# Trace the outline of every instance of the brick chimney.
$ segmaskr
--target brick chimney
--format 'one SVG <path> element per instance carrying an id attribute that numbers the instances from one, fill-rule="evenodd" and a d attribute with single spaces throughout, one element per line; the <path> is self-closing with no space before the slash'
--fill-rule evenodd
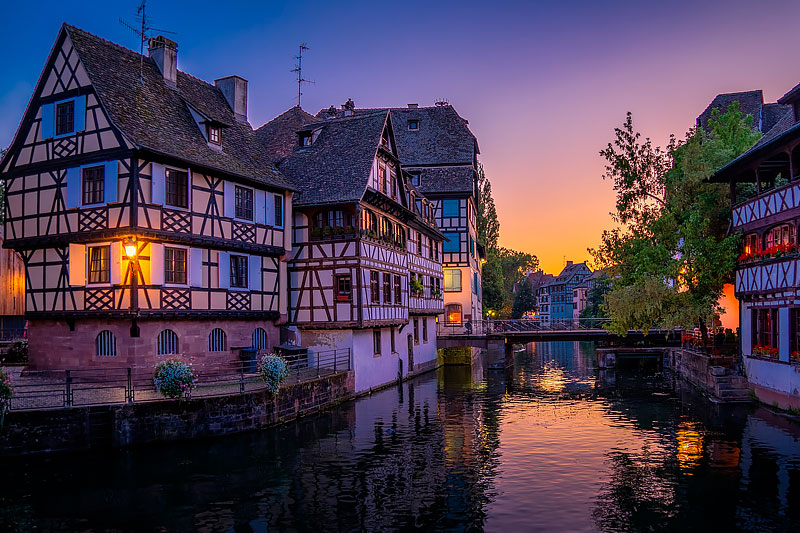
<path id="1" fill-rule="evenodd" d="M 344 112 L 344 116 L 352 116 L 354 113 L 355 105 L 352 99 L 348 98 L 348 99 L 341 107 Z"/>
<path id="2" fill-rule="evenodd" d="M 177 43 L 161 35 L 149 39 L 149 57 L 153 59 L 161 72 L 165 82 L 169 86 L 175 88 L 177 85 Z"/>
<path id="3" fill-rule="evenodd" d="M 573 261 L 569 260 L 566 262 L 566 266 L 569 267 L 573 266 Z"/>
<path id="4" fill-rule="evenodd" d="M 222 93 L 226 99 L 234 113 L 236 119 L 241 122 L 247 122 L 247 80 L 239 76 L 233 75 L 215 80 L 215 85 Z"/>

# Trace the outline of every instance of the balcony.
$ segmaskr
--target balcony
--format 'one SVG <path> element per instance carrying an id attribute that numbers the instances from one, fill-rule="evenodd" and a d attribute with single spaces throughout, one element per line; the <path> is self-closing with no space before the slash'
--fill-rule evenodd
<path id="1" fill-rule="evenodd" d="M 737 297 L 744 294 L 759 294 L 795 291 L 798 287 L 798 280 L 800 280 L 800 255 L 796 252 L 787 252 L 777 256 L 752 258 L 747 261 L 742 261 L 736 270 L 735 285 L 735 292 Z"/>
<path id="2" fill-rule="evenodd" d="M 734 228 L 739 228 L 785 212 L 800 206 L 800 183 L 795 181 L 776 189 L 772 189 L 742 203 L 735 205 L 732 210 L 732 220 Z"/>

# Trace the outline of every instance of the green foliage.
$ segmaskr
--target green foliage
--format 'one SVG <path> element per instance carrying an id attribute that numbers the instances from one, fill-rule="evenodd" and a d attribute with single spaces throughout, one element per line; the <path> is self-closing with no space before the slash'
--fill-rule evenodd
<path id="1" fill-rule="evenodd" d="M 606 297 L 608 315 L 612 320 L 611 328 L 620 333 L 632 329 L 649 329 L 659 326 L 705 327 L 717 312 L 723 285 L 731 280 L 736 261 L 739 236 L 727 234 L 730 206 L 726 186 L 706 181 L 714 172 L 754 144 L 761 134 L 751 129 L 752 116 L 743 116 L 735 101 L 724 114 L 714 111 L 708 123 L 708 133 L 701 128 L 689 130 L 684 141 L 678 142 L 672 137 L 666 150 L 654 147 L 647 138 L 642 144 L 640 134 L 634 131 L 630 112 L 622 127 L 615 130 L 616 141 L 599 153 L 607 160 L 605 179 L 613 180 L 617 197 L 615 218 L 622 227 L 604 232 L 599 248 L 591 251 L 599 266 L 607 267 L 615 282 Z"/>
<path id="2" fill-rule="evenodd" d="M 535 311 L 537 302 L 530 279 L 525 277 L 515 297 L 513 304 L 511 315 L 511 319 L 521 319 L 527 311 Z"/>
<path id="3" fill-rule="evenodd" d="M 500 232 L 500 226 L 494 201 L 492 195 L 491 184 L 486 176 L 482 165 L 478 164 L 478 199 L 476 213 L 478 241 L 484 244 L 487 249 L 496 249 L 498 245 L 498 241 Z"/>
<path id="4" fill-rule="evenodd" d="M 263 355 L 259 362 L 259 373 L 266 386 L 267 391 L 274 394 L 278 391 L 281 384 L 289 375 L 289 368 L 287 362 L 280 356 L 273 354 Z"/>
<path id="5" fill-rule="evenodd" d="M 412 276 L 409 283 L 409 289 L 412 294 L 421 294 L 424 288 L 422 282 L 416 276 Z"/>
<path id="6" fill-rule="evenodd" d="M 190 396 L 191 392 L 196 386 L 197 380 L 191 364 L 175 359 L 162 360 L 156 365 L 154 373 L 154 380 L 155 389 L 165 397 L 171 399 L 176 399 Z"/>
<path id="7" fill-rule="evenodd" d="M 607 318 L 605 307 L 605 297 L 611 288 L 611 281 L 609 277 L 606 273 L 600 273 L 594 282 L 594 286 L 588 290 L 586 308 L 580 313 L 580 318 Z"/>
<path id="8" fill-rule="evenodd" d="M 19 339 L 12 342 L 7 351 L 5 357 L 5 362 L 13 364 L 28 363 L 28 343 L 27 339 Z"/>
<path id="9" fill-rule="evenodd" d="M 11 377 L 8 373 L 1 369 L 0 370 L 0 410 L 6 408 L 14 394 L 14 392 Z"/>

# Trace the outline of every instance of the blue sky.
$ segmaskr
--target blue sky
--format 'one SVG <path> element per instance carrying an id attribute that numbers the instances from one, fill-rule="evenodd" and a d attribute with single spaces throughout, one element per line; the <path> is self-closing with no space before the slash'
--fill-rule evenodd
<path id="1" fill-rule="evenodd" d="M 585 260 L 587 247 L 596 246 L 603 228 L 609 227 L 613 198 L 610 184 L 602 181 L 603 163 L 598 154 L 630 109 L 638 129 L 663 144 L 671 133 L 682 134 L 717 93 L 762 88 L 768 101 L 773 101 L 800 81 L 796 57 L 800 3 L 785 1 L 675 1 L 419 2 L 303 2 L 183 1 L 149 0 L 148 11 L 157 27 L 172 30 L 179 45 L 178 68 L 207 81 L 234 73 L 249 79 L 249 119 L 257 127 L 296 103 L 296 88 L 291 71 L 299 42 L 311 46 L 304 61 L 304 76 L 317 82 L 304 88 L 303 107 L 312 113 L 352 97 L 358 107 L 426 105 L 446 98 L 469 122 L 481 145 L 481 159 L 493 183 L 501 224 L 501 244 L 537 254 L 548 272 L 559 271 L 564 259 Z M 65 21 L 130 48 L 138 49 L 138 37 L 118 23 L 118 18 L 134 21 L 137 1 L 18 2 L 5 6 L 0 21 L 0 45 L 5 52 L 5 69 L 0 90 L 0 147 L 10 142 L 61 23 Z"/>

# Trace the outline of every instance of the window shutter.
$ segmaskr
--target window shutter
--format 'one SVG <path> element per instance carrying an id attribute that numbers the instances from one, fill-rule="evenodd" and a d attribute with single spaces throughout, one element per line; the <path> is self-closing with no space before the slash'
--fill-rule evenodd
<path id="1" fill-rule="evenodd" d="M 235 184 L 229 181 L 224 181 L 224 217 L 234 218 L 235 214 Z"/>
<path id="2" fill-rule="evenodd" d="M 80 207 L 81 201 L 81 169 L 77 167 L 68 168 L 66 172 L 66 207 L 67 209 Z"/>
<path id="3" fill-rule="evenodd" d="M 111 242 L 110 249 L 110 281 L 112 285 L 117 285 L 121 284 L 122 276 L 122 266 L 121 262 L 122 256 L 122 241 Z"/>
<path id="4" fill-rule="evenodd" d="M 41 126 L 41 138 L 44 139 L 52 138 L 54 135 L 54 120 L 55 118 L 54 103 L 46 104 L 41 106 L 42 111 Z"/>
<path id="5" fill-rule="evenodd" d="M 164 204 L 165 189 L 165 168 L 163 165 L 156 163 L 152 163 L 151 168 L 151 201 L 153 204 L 162 205 Z"/>
<path id="6" fill-rule="evenodd" d="M 275 206 L 274 202 L 275 196 L 271 193 L 266 195 L 266 224 L 269 226 L 274 226 L 275 218 Z"/>
<path id="7" fill-rule="evenodd" d="M 218 282 L 219 288 L 229 289 L 230 285 L 230 263 L 229 254 L 226 252 L 218 252 Z"/>
<path id="8" fill-rule="evenodd" d="M 202 287 L 202 262 L 203 250 L 201 249 L 192 248 L 190 251 L 189 264 L 189 285 L 195 287 Z"/>
<path id="9" fill-rule="evenodd" d="M 163 285 L 164 281 L 164 257 L 163 244 L 159 243 L 150 243 L 150 285 Z"/>
<path id="10" fill-rule="evenodd" d="M 262 271 L 261 264 L 261 256 L 255 255 L 249 256 L 249 270 L 248 274 L 250 290 L 261 291 Z"/>
<path id="11" fill-rule="evenodd" d="M 81 286 L 86 284 L 86 248 L 84 244 L 69 243 L 69 284 L 75 286 Z"/>
<path id="12" fill-rule="evenodd" d="M 112 161 L 104 163 L 104 199 L 105 203 L 113 203 L 117 201 L 117 193 L 118 165 L 117 161 Z"/>
<path id="13" fill-rule="evenodd" d="M 74 132 L 85 131 L 86 96 L 84 95 L 75 98 L 74 103 Z"/>
<path id="14" fill-rule="evenodd" d="M 260 224 L 265 224 L 266 210 L 265 202 L 266 200 L 266 192 L 262 190 L 254 190 L 254 219 L 255 223 Z"/>

